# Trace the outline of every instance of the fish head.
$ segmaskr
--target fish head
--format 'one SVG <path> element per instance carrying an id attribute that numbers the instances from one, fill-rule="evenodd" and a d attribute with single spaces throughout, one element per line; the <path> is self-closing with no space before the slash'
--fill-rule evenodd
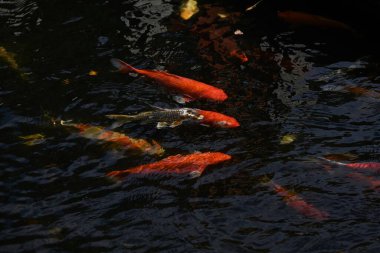
<path id="1" fill-rule="evenodd" d="M 239 122 L 236 119 L 232 118 L 228 118 L 228 119 L 216 122 L 216 125 L 222 128 L 235 128 L 240 126 Z"/>
<path id="2" fill-rule="evenodd" d="M 218 88 L 214 88 L 203 92 L 201 96 L 202 98 L 214 101 L 222 102 L 226 100 L 228 97 L 228 96 L 224 91 L 224 90 Z"/>
<path id="3" fill-rule="evenodd" d="M 210 153 L 210 155 L 208 161 L 209 159 L 209 164 L 217 164 L 231 159 L 232 157 L 230 155 L 219 152 L 212 152 L 214 153 Z"/>
<path id="4" fill-rule="evenodd" d="M 231 159 L 231 156 L 220 152 L 206 152 L 202 153 L 194 153 L 190 155 L 182 156 L 174 156 L 171 158 L 171 162 L 175 160 L 177 162 L 188 164 L 196 165 L 199 166 L 208 165 L 212 165 L 220 163 Z"/>
<path id="5" fill-rule="evenodd" d="M 239 127 L 240 125 L 238 121 L 234 118 L 217 112 L 201 110 L 198 110 L 199 114 L 204 116 L 202 123 L 208 125 L 223 128 L 232 128 Z"/>
<path id="6" fill-rule="evenodd" d="M 223 101 L 227 99 L 228 97 L 228 95 L 222 90 L 218 90 L 220 91 L 214 92 L 213 97 L 214 95 L 215 100 L 223 102 L 221 101 Z"/>
<path id="7" fill-rule="evenodd" d="M 191 162 L 196 164 L 201 165 L 199 164 L 208 165 L 217 164 L 231 159 L 231 156 L 220 152 L 207 152 L 203 153 L 194 153 L 191 157 Z"/>
<path id="8" fill-rule="evenodd" d="M 199 113 L 198 110 L 190 108 L 182 108 L 181 110 L 180 108 L 180 113 L 181 117 L 186 118 L 190 118 L 194 119 L 199 120 L 203 119 L 204 116 Z"/>

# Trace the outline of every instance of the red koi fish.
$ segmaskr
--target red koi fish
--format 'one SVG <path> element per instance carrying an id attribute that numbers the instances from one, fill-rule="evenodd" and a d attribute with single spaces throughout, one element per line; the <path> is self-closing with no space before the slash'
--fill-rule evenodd
<path id="1" fill-rule="evenodd" d="M 374 177 L 364 175 L 360 173 L 349 173 L 351 174 L 347 174 L 347 176 L 355 179 L 365 184 L 371 188 L 373 190 L 380 191 L 380 180 L 374 179 Z"/>
<path id="2" fill-rule="evenodd" d="M 280 185 L 273 182 L 270 183 L 273 187 L 275 192 L 280 196 L 282 196 L 287 205 L 291 206 L 293 208 L 300 213 L 308 217 L 310 217 L 320 221 L 327 219 L 330 216 L 327 212 L 319 210 L 311 204 L 308 203 L 303 199 L 299 196 L 294 193 L 289 192 L 289 191 Z"/>
<path id="3" fill-rule="evenodd" d="M 200 120 L 201 124 L 203 124 L 216 127 L 225 128 L 232 128 L 239 127 L 240 125 L 238 121 L 234 118 L 223 114 L 211 111 L 199 110 L 198 108 L 197 112 L 204 117 Z"/>
<path id="4" fill-rule="evenodd" d="M 320 160 L 321 159 L 330 163 L 331 163 L 342 166 L 348 167 L 352 169 L 361 170 L 371 170 L 373 171 L 380 172 L 380 163 L 378 162 L 372 162 L 354 163 L 344 163 L 327 159 L 323 157 L 320 157 Z"/>
<path id="5" fill-rule="evenodd" d="M 197 177 L 201 175 L 207 166 L 217 164 L 231 159 L 231 156 L 223 153 L 217 152 L 207 152 L 203 153 L 197 153 L 186 155 L 178 155 L 170 156 L 160 161 L 148 164 L 138 166 L 130 169 L 113 171 L 107 173 L 107 176 L 121 178 L 126 175 L 131 174 L 148 174 L 153 173 L 176 174 L 189 174 L 192 178 Z"/>
<path id="6" fill-rule="evenodd" d="M 152 141 L 152 144 L 147 141 L 143 139 L 137 139 L 129 137 L 121 133 L 112 131 L 105 130 L 104 128 L 85 124 L 79 124 L 69 123 L 61 120 L 61 124 L 67 126 L 71 126 L 76 128 L 80 131 L 80 135 L 84 137 L 89 139 L 93 139 L 102 140 L 102 141 L 116 143 L 124 147 L 129 150 L 133 150 L 152 155 L 161 155 L 164 153 L 164 149 L 155 141 Z"/>
<path id="7" fill-rule="evenodd" d="M 148 77 L 173 90 L 176 92 L 180 93 L 190 99 L 188 101 L 199 99 L 206 99 L 220 102 L 226 100 L 228 97 L 226 93 L 221 89 L 215 87 L 204 83 L 187 78 L 175 75 L 160 71 L 153 70 L 149 70 L 137 69 L 122 61 L 118 59 L 111 59 L 111 63 L 122 73 L 134 72 Z M 184 102 L 187 102 L 185 99 Z"/>
<path id="8" fill-rule="evenodd" d="M 334 29 L 343 30 L 351 32 L 356 33 L 354 29 L 342 22 L 320 16 L 307 13 L 294 11 L 278 11 L 277 14 L 278 17 L 288 23 L 296 25 L 310 26 L 315 27 L 327 29 Z"/>

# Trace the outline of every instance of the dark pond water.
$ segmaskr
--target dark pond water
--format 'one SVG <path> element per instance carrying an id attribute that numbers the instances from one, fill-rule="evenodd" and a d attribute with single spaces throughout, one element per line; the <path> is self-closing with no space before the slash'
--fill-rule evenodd
<path id="1" fill-rule="evenodd" d="M 343 163 L 380 162 L 380 61 L 369 42 L 346 33 L 292 28 L 264 13 L 243 12 L 249 4 L 207 1 L 199 3 L 200 12 L 186 22 L 179 17 L 180 1 L 158 0 L 96 1 L 16 1 L 0 2 L 0 204 L 0 252 L 380 252 L 380 192 L 374 187 L 380 178 L 376 172 L 366 171 L 358 172 L 318 159 L 323 156 Z M 157 129 L 151 124 L 130 123 L 116 129 L 131 137 L 158 141 L 166 150 L 164 156 L 211 151 L 225 152 L 233 157 L 230 161 L 207 168 L 199 178 L 192 179 L 171 175 L 129 176 L 117 184 L 104 176 L 109 171 L 128 168 L 162 159 L 148 155 L 138 155 L 98 140 L 83 138 L 76 129 L 55 124 L 61 119 L 98 126 L 110 126 L 113 122 L 106 118 L 106 114 L 143 112 L 151 109 L 148 104 L 169 108 L 180 107 L 166 91 L 147 78 L 116 74 L 109 61 L 115 56 L 139 68 L 164 70 L 214 85 L 225 90 L 229 97 L 225 102 L 195 101 L 186 106 L 221 112 L 235 117 L 242 126 L 235 129 L 216 129 L 188 123 L 172 129 Z M 297 209 L 294 195 L 328 215 L 328 219 L 318 220 Z M 290 191 L 286 197 L 273 190 L 274 182 Z M 249 60 L 245 62 L 238 56 L 245 55 Z M 233 34 L 239 28 L 243 35 Z M 289 143 L 280 142 L 286 137 Z"/>

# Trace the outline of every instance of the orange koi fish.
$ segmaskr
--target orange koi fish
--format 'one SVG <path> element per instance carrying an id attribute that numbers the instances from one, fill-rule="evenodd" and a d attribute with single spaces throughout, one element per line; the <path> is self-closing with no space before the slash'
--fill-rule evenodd
<path id="1" fill-rule="evenodd" d="M 227 128 L 232 128 L 239 127 L 240 125 L 238 121 L 234 118 L 223 114 L 211 111 L 202 110 L 198 109 L 197 112 L 204 117 L 200 120 L 201 124 L 203 124 L 216 127 Z"/>
<path id="2" fill-rule="evenodd" d="M 319 210 L 311 204 L 308 203 L 303 199 L 299 196 L 294 193 L 289 192 L 289 191 L 277 183 L 271 182 L 271 184 L 273 187 L 275 192 L 280 196 L 282 196 L 287 205 L 291 206 L 293 208 L 300 213 L 308 217 L 311 217 L 317 220 L 321 221 L 326 219 L 330 216 L 327 212 Z"/>
<path id="3" fill-rule="evenodd" d="M 352 93 L 356 95 L 361 95 L 365 96 L 379 99 L 380 97 L 380 93 L 372 90 L 367 89 L 363 87 L 344 87 L 344 91 L 345 90 Z"/>
<path id="4" fill-rule="evenodd" d="M 307 13 L 294 11 L 278 11 L 277 16 L 282 20 L 288 23 L 296 25 L 310 26 L 315 27 L 329 29 L 333 29 L 344 30 L 355 33 L 354 29 L 342 22 L 320 16 Z"/>
<path id="5" fill-rule="evenodd" d="M 153 139 L 152 144 L 147 141 L 143 139 L 135 139 L 127 136 L 121 133 L 112 131 L 105 130 L 104 128 L 85 124 L 78 124 L 70 123 L 66 121 L 61 121 L 61 125 L 67 126 L 71 126 L 76 128 L 80 131 L 80 135 L 86 138 L 91 139 L 95 139 L 119 144 L 129 150 L 133 150 L 152 155 L 161 155 L 164 153 L 164 149 L 155 141 Z"/>
<path id="6" fill-rule="evenodd" d="M 142 165 L 132 168 L 124 170 L 118 170 L 107 173 L 109 177 L 121 178 L 126 175 L 131 174 L 148 174 L 153 173 L 176 174 L 189 174 L 192 178 L 200 176 L 203 172 L 207 166 L 217 164 L 231 159 L 231 156 L 223 153 L 217 152 L 206 152 L 204 153 L 197 153 L 186 155 L 178 155 L 170 156 L 160 161 L 148 164 Z"/>
<path id="7" fill-rule="evenodd" d="M 318 157 L 321 159 L 330 163 L 331 163 L 342 166 L 348 167 L 352 169 L 361 170 L 370 170 L 378 172 L 380 171 L 380 163 L 378 162 L 372 162 L 354 163 L 344 163 L 327 159 L 323 157 Z"/>
<path id="8" fill-rule="evenodd" d="M 325 91 L 338 91 L 338 92 L 342 91 L 344 92 L 345 91 L 353 94 L 359 96 L 364 96 L 373 98 L 378 99 L 380 99 L 380 93 L 374 90 L 367 89 L 367 88 L 349 85 L 348 86 L 336 85 L 328 85 L 330 84 L 320 87 Z"/>
<path id="9" fill-rule="evenodd" d="M 206 99 L 220 102 L 226 100 L 228 97 L 226 93 L 221 89 L 215 87 L 204 83 L 187 78 L 175 75 L 160 71 L 154 70 L 149 70 L 137 69 L 122 61 L 118 59 L 111 59 L 111 63 L 122 73 L 134 72 L 148 77 L 169 88 L 177 92 L 182 94 L 187 97 L 189 101 L 197 99 Z M 183 102 L 187 102 L 185 99 Z"/>

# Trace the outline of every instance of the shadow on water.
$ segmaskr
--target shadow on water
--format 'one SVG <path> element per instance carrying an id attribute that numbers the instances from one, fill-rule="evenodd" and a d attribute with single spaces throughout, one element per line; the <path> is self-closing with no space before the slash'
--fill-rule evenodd
<path id="1" fill-rule="evenodd" d="M 368 177 L 352 177 L 350 168 L 327 163 L 316 158 L 326 156 L 344 162 L 380 162 L 380 118 L 379 58 L 374 47 L 366 46 L 368 40 L 343 33 L 292 26 L 280 21 L 275 13 L 288 7 L 265 1 L 250 12 L 244 12 L 251 3 L 245 1 L 239 3 L 208 1 L 198 2 L 199 12 L 186 22 L 179 17 L 180 1 L 146 0 L 78 2 L 11 0 L 0 2 L 0 160 L 0 249 L 5 252 L 119 252 L 123 251 L 146 252 L 377 252 L 379 248 L 379 189 L 371 187 L 371 182 L 378 180 L 379 175 L 370 171 L 359 172 Z M 128 123 L 114 130 L 136 139 L 156 140 L 167 151 L 162 158 L 147 154 L 141 155 L 110 144 L 100 138 L 84 138 L 79 131 L 59 125 L 60 120 L 108 127 L 113 123 L 103 115 L 121 113 L 132 114 L 152 109 L 148 104 L 168 108 L 180 107 L 172 98 L 170 92 L 143 76 L 116 74 L 108 60 L 115 56 L 138 68 L 163 70 L 214 85 L 225 90 L 229 97 L 225 102 L 193 101 L 189 107 L 218 111 L 237 118 L 241 126 L 235 129 L 210 128 L 187 122 L 175 128 L 156 129 L 154 124 Z M 132 175 L 117 183 L 104 176 L 108 172 L 154 162 L 170 155 L 214 151 L 227 153 L 233 157 L 230 161 L 208 167 L 200 178 L 193 179 L 183 176 L 157 175 Z M 328 213 L 328 219 L 321 221 L 307 215 L 306 204 Z M 280 193 L 273 190 L 273 181 L 287 189 Z"/>

